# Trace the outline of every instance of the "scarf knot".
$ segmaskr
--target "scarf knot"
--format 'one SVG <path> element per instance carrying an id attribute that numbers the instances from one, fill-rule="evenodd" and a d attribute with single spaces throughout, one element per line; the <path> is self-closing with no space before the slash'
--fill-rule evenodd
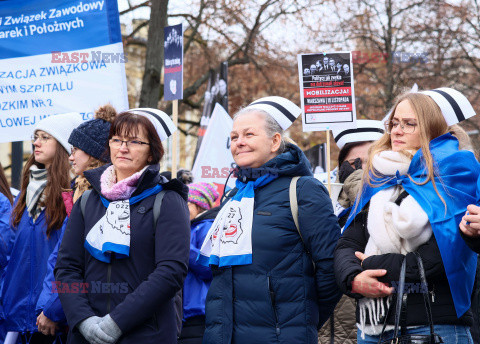
<path id="1" fill-rule="evenodd" d="M 144 167 L 141 171 L 137 172 L 126 178 L 118 182 L 117 180 L 115 168 L 112 164 L 103 172 L 100 179 L 101 183 L 101 191 L 102 195 L 111 200 L 117 201 L 118 200 L 125 200 L 130 198 L 133 193 L 136 189 L 138 181 L 145 170 L 146 170 L 147 166 Z"/>
<path id="2" fill-rule="evenodd" d="M 131 195 L 136 188 L 130 189 L 125 188 L 116 190 L 114 185 L 105 190 L 102 183 L 102 194 L 100 194 L 100 198 L 106 209 L 105 215 L 93 226 L 87 235 L 84 246 L 93 257 L 103 262 L 110 263 L 112 254 L 114 254 L 118 259 L 129 258 L 130 240 L 130 206 L 150 196 L 158 193 L 162 190 L 162 186 L 158 184 L 151 188 L 144 191 L 138 195 L 131 197 Z M 137 175 L 134 179 L 135 174 L 117 184 L 121 183 L 128 179 L 123 185 L 129 187 L 131 187 L 135 178 L 135 186 L 144 170 L 136 173 Z M 102 175 L 101 179 L 106 175 L 106 179 L 111 180 L 113 170 L 113 177 L 115 172 L 110 166 Z M 108 196 L 116 200 L 111 201 L 107 200 L 104 196 Z M 122 198 L 128 195 L 127 199 Z"/>

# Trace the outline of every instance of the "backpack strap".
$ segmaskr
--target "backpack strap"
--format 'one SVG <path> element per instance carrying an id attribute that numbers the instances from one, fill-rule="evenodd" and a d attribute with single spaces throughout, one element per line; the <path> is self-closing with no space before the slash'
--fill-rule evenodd
<path id="1" fill-rule="evenodd" d="M 174 305 L 176 316 L 177 339 L 180 335 L 182 327 L 183 309 L 183 287 L 174 295 Z M 156 194 L 153 206 L 153 210 L 154 226 L 156 226 L 159 217 L 161 212 L 161 208 L 164 196 L 168 190 L 163 190 Z"/>
<path id="2" fill-rule="evenodd" d="M 297 181 L 301 178 L 298 176 L 294 176 L 290 182 L 289 193 L 290 206 L 291 210 L 293 219 L 298 233 L 300 237 L 306 252 L 312 261 L 314 269 L 315 272 L 316 270 L 316 266 L 312 256 L 305 244 L 305 242 L 301 233 L 298 220 L 298 202 L 296 188 L 297 190 Z"/>
<path id="3" fill-rule="evenodd" d="M 83 218 L 85 218 L 85 212 L 86 204 L 90 195 L 92 191 L 93 190 L 89 189 L 85 191 L 84 192 L 81 197 L 80 203 L 81 211 Z"/>
<path id="4" fill-rule="evenodd" d="M 299 228 L 298 217 L 298 203 L 296 189 L 297 182 L 300 177 L 296 176 L 292 178 L 290 183 L 289 192 L 290 206 L 294 222 L 297 230 L 303 242 L 303 238 Z"/>
<path id="5" fill-rule="evenodd" d="M 153 210 L 154 224 L 156 224 L 160 215 L 161 207 L 164 196 L 166 192 L 166 190 L 163 190 L 158 193 L 157 193 L 154 201 Z"/>

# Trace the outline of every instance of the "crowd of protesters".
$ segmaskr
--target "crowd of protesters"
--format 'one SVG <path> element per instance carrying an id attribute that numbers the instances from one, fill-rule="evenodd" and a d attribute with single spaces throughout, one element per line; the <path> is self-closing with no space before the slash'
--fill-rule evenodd
<path id="1" fill-rule="evenodd" d="M 301 109 L 288 99 L 276 96 L 260 98 L 234 114 L 230 139 L 236 182 L 233 190 L 210 183 L 196 181 L 188 170 L 180 170 L 175 177 L 163 169 L 164 141 L 177 130 L 168 115 L 158 109 L 138 108 L 119 113 L 110 105 L 99 107 L 93 120 L 83 122 L 79 114 L 71 113 L 49 117 L 38 122 L 32 134 L 33 152 L 23 168 L 20 193 L 14 198 L 0 164 L 0 340 L 9 343 L 127 344 L 132 343 L 224 344 L 237 343 L 378 343 L 384 341 L 431 343 L 478 343 L 480 292 L 477 279 L 477 255 L 480 251 L 480 163 L 476 160 L 469 137 L 457 123 L 476 115 L 470 103 L 460 92 L 446 87 L 433 90 L 401 93 L 383 121 L 357 120 L 357 129 L 333 130 L 334 138 L 340 150 L 336 178 L 343 188 L 333 204 L 325 185 L 313 176 L 307 157 L 284 133 L 301 113 Z M 403 293 L 405 285 L 420 285 Z"/>

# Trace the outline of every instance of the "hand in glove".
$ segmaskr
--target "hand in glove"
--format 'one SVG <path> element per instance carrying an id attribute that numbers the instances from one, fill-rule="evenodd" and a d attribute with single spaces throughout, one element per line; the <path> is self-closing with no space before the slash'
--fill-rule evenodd
<path id="1" fill-rule="evenodd" d="M 121 335 L 122 335 L 122 331 L 121 330 L 115 322 L 110 316 L 108 313 L 107 315 L 102 318 L 102 320 L 99 325 L 100 329 L 107 335 L 112 338 L 113 338 L 113 343 L 117 342 Z"/>
<path id="2" fill-rule="evenodd" d="M 102 321 L 104 319 L 96 316 L 92 316 L 84 320 L 77 326 L 80 332 L 84 337 L 90 344 L 112 344 L 116 341 L 113 338 L 104 333 L 104 332 L 99 325 Z"/>
<path id="3" fill-rule="evenodd" d="M 347 178 L 356 170 L 362 169 L 362 162 L 360 158 L 358 158 L 354 160 L 354 167 L 352 167 L 350 163 L 348 161 L 344 161 L 341 165 L 339 169 L 339 182 L 344 183 Z"/>

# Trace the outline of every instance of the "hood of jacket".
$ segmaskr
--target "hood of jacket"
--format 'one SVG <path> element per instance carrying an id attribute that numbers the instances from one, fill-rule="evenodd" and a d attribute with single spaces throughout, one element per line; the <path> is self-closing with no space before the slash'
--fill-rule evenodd
<path id="1" fill-rule="evenodd" d="M 188 187 L 176 178 L 169 181 L 164 177 L 159 174 L 160 165 L 149 165 L 139 178 L 136 189 L 132 195 L 133 196 L 137 195 L 153 187 L 158 184 L 162 185 L 164 190 L 171 190 L 177 192 L 184 200 L 188 200 Z M 84 172 L 84 176 L 96 191 L 101 195 L 101 185 L 100 178 L 103 173 L 111 164 L 107 164 L 98 168 L 89 170 Z"/>
<path id="2" fill-rule="evenodd" d="M 264 174 L 267 173 L 275 174 L 281 176 L 287 176 L 291 177 L 298 176 L 313 176 L 308 159 L 299 147 L 293 144 L 287 143 L 286 146 L 285 151 L 277 156 L 266 162 L 265 164 L 258 168 L 239 168 L 236 174 L 240 181 L 245 181 L 255 179 Z"/>

